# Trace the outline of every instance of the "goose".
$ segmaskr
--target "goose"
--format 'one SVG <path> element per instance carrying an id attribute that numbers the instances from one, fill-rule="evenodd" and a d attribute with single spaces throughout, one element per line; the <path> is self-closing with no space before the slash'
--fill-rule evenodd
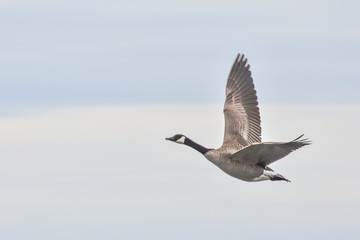
<path id="1" fill-rule="evenodd" d="M 303 138 L 304 134 L 293 140 L 288 142 L 261 142 L 261 134 L 260 117 L 256 92 L 251 74 L 250 67 L 247 63 L 247 60 L 243 54 L 238 54 L 233 65 L 228 78 L 226 86 L 226 98 L 223 111 L 225 120 L 225 129 L 222 147 L 215 149 L 209 149 L 195 142 L 183 134 L 178 134 L 165 139 L 173 142 L 189 146 L 201 153 L 207 159 L 229 175 L 238 179 L 249 182 L 255 182 L 268 180 L 275 181 L 279 180 L 291 182 L 281 175 L 273 171 L 268 165 L 286 156 L 290 153 L 306 145 L 311 144 L 311 140 Z"/>

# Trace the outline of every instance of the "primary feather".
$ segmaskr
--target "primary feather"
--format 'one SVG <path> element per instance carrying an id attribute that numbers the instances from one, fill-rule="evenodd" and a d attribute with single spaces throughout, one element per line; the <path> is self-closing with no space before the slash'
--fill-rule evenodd
<path id="1" fill-rule="evenodd" d="M 226 88 L 226 98 L 224 106 L 225 128 L 223 146 L 224 148 L 231 147 L 241 148 L 253 143 L 261 142 L 261 134 L 260 117 L 256 93 L 251 75 L 250 67 L 247 63 L 247 61 L 244 56 L 239 54 L 234 63 L 228 78 Z"/>

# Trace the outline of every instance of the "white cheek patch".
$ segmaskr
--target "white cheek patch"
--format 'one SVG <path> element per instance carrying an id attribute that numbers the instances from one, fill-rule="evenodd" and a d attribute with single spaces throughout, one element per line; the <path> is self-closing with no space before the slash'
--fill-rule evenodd
<path id="1" fill-rule="evenodd" d="M 177 143 L 184 144 L 185 140 L 185 137 L 183 136 L 177 140 L 176 141 Z"/>

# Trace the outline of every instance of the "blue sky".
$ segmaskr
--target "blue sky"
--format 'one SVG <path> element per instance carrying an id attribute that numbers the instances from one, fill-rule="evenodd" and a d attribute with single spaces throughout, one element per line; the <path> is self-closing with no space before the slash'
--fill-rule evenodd
<path id="1" fill-rule="evenodd" d="M 359 61 L 360 47 L 357 10 L 360 4 L 355 1 L 270 1 L 221 1 L 151 1 L 20 1 L 2 1 L 0 22 L 3 34 L 1 48 L 0 101 L 3 108 L 10 105 L 17 106 L 118 104 L 219 102 L 223 100 L 223 87 L 232 62 L 238 52 L 245 53 L 249 59 L 261 103 L 270 103 L 325 104 L 359 104 L 357 92 L 359 88 Z"/>
<path id="2" fill-rule="evenodd" d="M 0 238 L 20 240 L 74 239 L 240 239 L 359 239 L 360 194 L 357 185 L 359 181 L 358 141 L 360 116 L 359 77 L 360 51 L 358 1 L 171 1 L 86 1 L 0 0 L 0 26 L 2 34 L 0 41 L 0 192 Z M 227 76 L 237 52 L 245 53 L 249 60 L 259 100 L 264 141 L 289 141 L 303 133 L 315 143 L 271 165 L 273 169 L 290 179 L 291 183 L 272 182 L 246 183 L 226 175 L 193 150 L 164 140 L 175 133 L 183 133 L 207 147 L 221 146 L 224 125 L 222 111 Z"/>

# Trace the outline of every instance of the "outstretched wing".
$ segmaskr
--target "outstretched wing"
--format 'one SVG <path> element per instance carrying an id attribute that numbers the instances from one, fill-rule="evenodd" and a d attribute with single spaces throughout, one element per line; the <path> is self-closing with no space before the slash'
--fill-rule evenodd
<path id="1" fill-rule="evenodd" d="M 250 67 L 247 63 L 247 59 L 242 55 L 238 54 L 238 55 L 233 65 L 229 75 L 226 87 L 226 98 L 224 107 L 225 129 L 223 147 L 228 146 L 236 147 L 239 149 L 253 143 L 261 142 L 261 134 L 260 117 L 256 93 L 249 68 Z"/>
<path id="2" fill-rule="evenodd" d="M 242 161 L 251 164 L 256 164 L 264 168 L 268 165 L 286 156 L 293 151 L 297 150 L 297 149 L 312 143 L 307 139 L 301 139 L 302 135 L 301 136 L 292 141 L 283 143 L 277 142 L 268 142 L 251 145 L 242 149 L 231 156 L 232 160 Z"/>

